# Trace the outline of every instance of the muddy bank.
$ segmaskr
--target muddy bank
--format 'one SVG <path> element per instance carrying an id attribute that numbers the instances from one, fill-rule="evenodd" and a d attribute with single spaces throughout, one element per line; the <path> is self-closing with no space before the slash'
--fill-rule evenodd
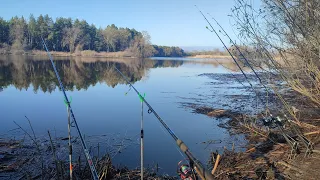
<path id="1" fill-rule="evenodd" d="M 208 116 L 213 117 L 221 122 L 220 127 L 226 128 L 233 134 L 244 134 L 248 143 L 244 152 L 235 152 L 231 149 L 225 149 L 218 167 L 214 175 L 218 179 L 316 179 L 320 175 L 319 166 L 320 153 L 319 136 L 320 138 L 319 128 L 310 124 L 302 124 L 301 126 L 297 126 L 301 131 L 302 135 L 308 139 L 312 144 L 309 154 L 307 152 L 309 148 L 290 127 L 285 127 L 285 134 L 292 138 L 292 142 L 297 142 L 297 152 L 293 152 L 293 147 L 285 138 L 281 130 L 275 126 L 273 127 L 266 125 L 264 113 L 254 117 L 239 113 L 212 109 L 201 107 L 203 108 L 196 108 L 194 112 L 199 112 Z"/>
<path id="2" fill-rule="evenodd" d="M 2 134 L 0 140 L 0 179 L 69 179 L 70 169 L 69 152 L 70 154 L 69 143 L 69 138 L 57 135 L 55 131 L 48 131 L 48 135 L 35 135 L 32 129 L 32 125 L 30 121 L 30 127 L 23 127 L 17 124 L 18 128 L 8 131 L 8 134 Z M 114 164 L 112 161 L 115 157 L 120 156 L 122 152 L 139 144 L 136 136 L 131 137 L 126 135 L 108 133 L 100 135 L 83 135 L 84 138 L 100 179 L 140 179 L 140 167 L 129 168 L 125 165 Z M 74 135 L 71 137 L 72 151 L 72 170 L 73 179 L 92 179 L 91 172 L 86 159 L 84 155 L 79 136 Z M 145 179 L 176 179 L 176 177 L 161 173 L 159 173 L 159 166 L 150 164 L 144 168 L 144 175 Z"/>
<path id="3" fill-rule="evenodd" d="M 291 106 L 299 116 L 300 122 L 295 121 L 285 109 L 274 91 L 270 91 L 267 95 L 263 87 L 259 86 L 253 75 L 248 75 L 248 77 L 253 83 L 258 92 L 254 93 L 248 84 L 241 85 L 244 81 L 243 75 L 237 74 L 233 75 L 229 74 L 202 74 L 198 76 L 205 76 L 211 80 L 203 86 L 212 89 L 212 94 L 207 94 L 199 93 L 199 99 L 181 98 L 181 105 L 189 109 L 194 113 L 201 114 L 211 117 L 214 121 L 218 121 L 220 127 L 225 128 L 232 134 L 245 135 L 247 142 L 244 152 L 235 152 L 234 148 L 224 149 L 214 174 L 215 178 L 220 179 L 317 179 L 320 175 L 319 163 L 320 155 L 320 136 L 318 116 L 315 108 L 309 106 L 293 92 L 286 90 L 282 82 L 273 79 L 273 83 L 277 83 L 279 91 L 278 92 Z M 212 167 L 214 166 L 218 152 L 212 152 L 211 161 Z M 280 124 L 272 118 L 271 113 L 275 117 L 280 116 L 284 121 Z M 260 101 L 257 98 L 257 94 L 262 97 Z M 263 81 L 268 83 L 268 79 L 264 78 Z M 286 140 L 285 136 L 288 137 L 290 141 Z M 292 143 L 297 143 L 294 147 Z M 238 82 L 234 76 L 239 80 Z"/>
<path id="4" fill-rule="evenodd" d="M 37 146 L 34 141 L 30 141 L 26 139 L 17 140 L 0 138 L 0 179 L 69 179 L 69 173 L 68 148 L 66 138 L 55 139 L 52 145 L 48 139 L 37 139 Z M 100 179 L 140 179 L 140 169 L 128 169 L 127 167 L 115 165 L 112 162 L 113 153 L 102 154 L 100 155 L 94 153 L 94 148 L 90 147 L 90 154 L 92 155 L 95 166 L 99 175 Z M 74 138 L 74 148 L 72 165 L 73 173 L 73 178 L 78 179 L 91 179 L 91 173 L 88 165 L 81 150 L 80 144 Z M 175 179 L 177 178 L 166 175 L 159 175 L 156 168 L 147 167 L 149 168 L 145 168 L 144 176 L 148 179 Z M 116 153 L 121 153 L 119 148 Z"/>

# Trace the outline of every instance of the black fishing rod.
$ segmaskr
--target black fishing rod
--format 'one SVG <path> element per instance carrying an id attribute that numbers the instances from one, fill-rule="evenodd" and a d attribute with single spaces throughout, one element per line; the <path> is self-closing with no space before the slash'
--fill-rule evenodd
<path id="1" fill-rule="evenodd" d="M 263 101 L 260 97 L 257 91 L 256 91 L 246 75 L 241 67 L 232 54 L 217 32 L 216 31 L 206 17 L 199 8 L 195 5 L 196 7 L 204 18 L 211 28 L 213 30 L 210 30 L 207 26 L 207 28 L 210 32 L 214 32 L 221 42 L 226 50 L 227 50 L 228 54 L 230 55 L 232 59 L 235 63 L 241 72 L 244 76 L 247 81 L 257 96 L 260 100 L 262 103 Z"/>
<path id="2" fill-rule="evenodd" d="M 252 70 L 262 86 L 265 88 L 267 93 L 269 92 L 267 87 L 266 87 L 257 73 L 254 69 L 251 64 L 241 51 L 237 45 L 235 43 L 224 29 L 218 22 L 217 20 L 208 13 L 211 17 L 221 29 L 228 38 L 230 41 L 235 47 L 240 54 L 240 57 L 241 55 L 249 66 L 251 70 Z"/>
<path id="3" fill-rule="evenodd" d="M 130 82 L 127 78 L 119 69 L 114 66 L 115 68 L 124 79 L 129 85 L 129 86 L 133 88 L 134 90 L 138 95 L 141 100 L 147 105 L 149 109 L 148 111 L 149 113 L 153 113 L 155 116 L 167 131 L 176 142 L 178 147 L 180 148 L 183 153 L 185 153 L 192 163 L 194 167 L 200 175 L 200 176 L 204 177 L 205 180 L 212 180 L 214 179 L 212 174 L 204 168 L 204 167 L 200 161 L 195 158 L 189 150 L 189 149 L 182 140 L 180 140 L 168 126 L 161 118 L 157 113 L 152 107 L 140 93 Z"/>
<path id="4" fill-rule="evenodd" d="M 60 87 L 60 88 L 63 93 L 65 100 L 70 112 L 72 118 L 75 126 L 76 128 L 81 141 L 82 146 L 84 151 L 85 156 L 89 165 L 92 175 L 93 179 L 95 180 L 99 180 L 99 178 L 95 167 L 94 166 L 92 159 L 90 155 L 87 147 L 81 133 L 79 128 L 75 117 L 71 107 L 71 103 L 70 103 L 65 91 L 65 90 L 60 77 L 58 73 L 54 63 L 52 59 L 52 57 L 47 47 L 45 42 L 42 37 L 41 37 L 43 45 L 44 46 L 50 60 L 56 76 L 58 80 Z"/>

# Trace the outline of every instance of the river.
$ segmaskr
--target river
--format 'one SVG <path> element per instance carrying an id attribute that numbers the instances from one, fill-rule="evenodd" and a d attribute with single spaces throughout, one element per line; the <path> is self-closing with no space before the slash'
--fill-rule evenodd
<path id="1" fill-rule="evenodd" d="M 81 131 L 85 136 L 88 146 L 93 148 L 92 153 L 97 154 L 97 143 L 100 147 L 100 155 L 106 152 L 113 154 L 113 164 L 124 165 L 130 168 L 140 167 L 140 122 L 141 104 L 137 95 L 125 82 L 112 66 L 116 66 L 126 75 L 140 92 L 145 94 L 145 98 L 179 138 L 183 140 L 198 159 L 206 165 L 211 151 L 222 151 L 225 146 L 231 149 L 232 143 L 237 142 L 237 150 L 241 149 L 243 137 L 238 135 L 234 136 L 229 134 L 227 130 L 218 126 L 219 121 L 204 115 L 194 113 L 186 104 L 195 103 L 221 108 L 226 106 L 224 101 L 225 95 L 243 95 L 247 90 L 239 88 L 233 89 L 234 83 L 215 80 L 205 75 L 206 73 L 227 75 L 230 71 L 213 60 L 178 58 L 155 58 L 142 60 L 124 59 L 80 58 L 55 58 L 55 63 L 67 91 L 67 95 L 72 99 L 71 104 Z M 67 137 L 67 112 L 62 93 L 57 85 L 57 81 L 50 63 L 46 57 L 11 56 L 0 56 L 0 101 L 1 117 L 0 136 L 5 137 L 22 136 L 22 132 L 16 132 L 14 121 L 31 133 L 26 116 L 30 119 L 35 132 L 38 137 L 47 138 L 47 130 L 51 131 L 55 138 Z M 168 134 L 153 115 L 146 113 L 148 109 L 144 105 L 145 159 L 146 167 L 154 168 L 158 165 L 160 173 L 175 174 L 177 163 L 183 158 L 177 149 L 174 141 Z M 75 128 L 71 128 L 73 135 L 77 136 Z"/>

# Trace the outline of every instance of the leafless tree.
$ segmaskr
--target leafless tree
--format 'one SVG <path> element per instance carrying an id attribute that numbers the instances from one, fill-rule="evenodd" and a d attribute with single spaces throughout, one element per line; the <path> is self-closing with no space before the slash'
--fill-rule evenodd
<path id="1" fill-rule="evenodd" d="M 80 34 L 81 30 L 81 29 L 76 27 L 72 27 L 70 28 L 64 28 L 63 31 L 63 37 L 62 42 L 63 46 L 68 46 L 69 49 L 72 54 L 75 51 L 76 43 Z"/>
<path id="2" fill-rule="evenodd" d="M 142 34 L 142 36 L 135 37 L 135 38 L 130 48 L 130 50 L 133 54 L 135 57 L 142 58 L 149 57 L 153 55 L 155 51 L 154 47 L 151 44 L 150 39 L 151 39 L 149 34 L 147 32 L 143 31 Z"/>
<path id="3" fill-rule="evenodd" d="M 286 82 L 289 87 L 299 93 L 303 96 L 307 97 L 314 106 L 320 107 L 320 72 L 319 68 L 320 48 L 320 20 L 320 1 L 316 0 L 263 0 L 262 7 L 255 8 L 251 1 L 245 0 L 235 0 L 237 4 L 233 10 L 232 16 L 235 20 L 237 27 L 240 31 L 239 36 L 243 44 L 254 48 L 261 58 L 259 60 L 270 69 L 274 70 Z M 251 59 L 252 62 L 258 59 Z"/>

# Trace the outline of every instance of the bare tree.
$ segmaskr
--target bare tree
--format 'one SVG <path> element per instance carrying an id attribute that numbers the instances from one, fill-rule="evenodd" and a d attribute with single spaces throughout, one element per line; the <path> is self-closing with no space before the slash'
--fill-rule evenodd
<path id="1" fill-rule="evenodd" d="M 76 43 L 79 37 L 81 30 L 81 29 L 76 27 L 73 27 L 69 28 L 64 28 L 63 31 L 63 35 L 62 44 L 63 46 L 67 46 L 69 47 L 69 51 L 72 53 L 75 51 Z"/>
<path id="2" fill-rule="evenodd" d="M 150 39 L 151 39 L 149 34 L 145 31 L 143 31 L 142 34 L 142 36 L 136 36 L 130 48 L 130 50 L 133 54 L 135 57 L 142 58 L 150 57 L 154 54 L 156 50 L 154 48 L 151 44 Z"/>
<path id="3" fill-rule="evenodd" d="M 103 34 L 104 40 L 107 45 L 107 50 L 108 52 L 112 51 L 116 51 L 118 42 L 119 37 L 118 39 L 119 34 L 118 29 L 113 23 L 111 26 L 107 26 L 107 27 L 103 32 Z"/>
<path id="4" fill-rule="evenodd" d="M 236 6 L 233 10 L 232 15 L 236 22 L 237 27 L 240 29 L 240 36 L 242 43 L 255 48 L 255 52 L 259 54 L 263 63 L 273 70 L 278 73 L 281 78 L 286 81 L 289 87 L 309 99 L 312 104 L 318 107 L 320 106 L 320 64 L 319 60 L 320 56 L 320 20 L 320 1 L 316 0 L 264 0 L 261 8 L 255 8 L 248 0 L 236 0 Z M 251 60 L 256 62 L 256 59 Z"/>
<path id="5" fill-rule="evenodd" d="M 25 42 L 25 35 L 27 31 L 27 26 L 26 22 L 23 17 L 21 18 L 15 17 L 10 20 L 10 35 L 9 33 L 11 44 L 12 42 L 12 49 L 17 50 L 24 50 Z"/>

